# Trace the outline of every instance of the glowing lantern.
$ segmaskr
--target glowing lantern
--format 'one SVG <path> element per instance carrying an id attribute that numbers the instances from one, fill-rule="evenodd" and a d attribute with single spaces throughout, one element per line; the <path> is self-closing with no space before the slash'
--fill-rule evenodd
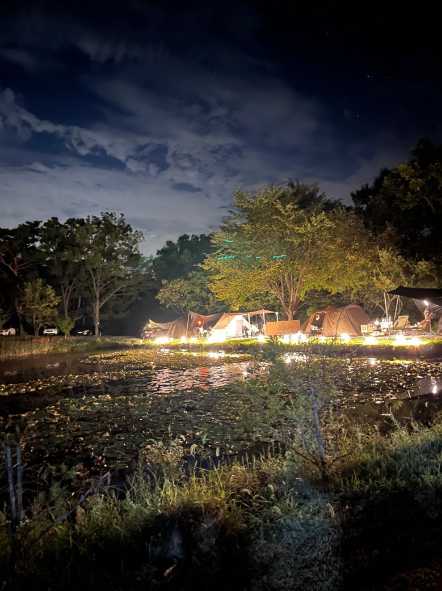
<path id="1" fill-rule="evenodd" d="M 396 335 L 394 340 L 395 344 L 395 345 L 402 346 L 403 346 L 408 344 L 407 339 L 404 335 Z"/>
<path id="2" fill-rule="evenodd" d="M 154 343 L 159 345 L 166 344 L 170 343 L 171 339 L 169 337 L 165 336 L 159 336 L 161 337 L 157 337 L 154 339 Z"/>
<path id="3" fill-rule="evenodd" d="M 264 343 L 265 341 L 266 343 L 266 336 L 262 334 L 259 334 L 257 337 L 258 342 Z"/>
<path id="4" fill-rule="evenodd" d="M 378 342 L 377 341 L 376 337 L 372 336 L 365 336 L 364 341 L 365 344 L 370 345 L 374 345 Z"/>
<path id="5" fill-rule="evenodd" d="M 340 335 L 340 339 L 344 342 L 349 342 L 351 339 L 350 335 L 346 333 L 341 333 Z"/>
<path id="6" fill-rule="evenodd" d="M 416 347 L 421 345 L 422 343 L 421 339 L 420 339 L 417 337 L 412 337 L 409 342 L 409 344 Z"/>

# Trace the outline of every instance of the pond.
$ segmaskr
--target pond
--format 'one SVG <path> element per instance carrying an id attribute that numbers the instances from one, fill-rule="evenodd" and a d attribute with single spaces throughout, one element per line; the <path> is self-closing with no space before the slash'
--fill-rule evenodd
<path id="1" fill-rule="evenodd" d="M 162 350 L 128 351 L 89 355 L 59 355 L 31 358 L 0 364 L 0 431 L 13 432 L 19 427 L 24 456 L 28 473 L 50 466 L 58 467 L 64 465 L 72 469 L 76 478 L 109 469 L 125 471 L 133 463 L 137 450 L 146 442 L 166 438 L 179 437 L 188 444 L 199 442 L 232 454 L 247 448 L 249 443 L 237 434 L 234 427 L 240 414 L 244 412 L 244 401 L 228 386 L 233 382 L 247 379 L 256 368 L 248 356 L 213 351 L 209 353 Z M 392 412 L 398 420 L 416 419 L 426 422 L 442 407 L 442 363 L 432 360 L 380 360 L 369 357 L 339 360 L 338 384 L 341 391 L 339 406 L 356 422 L 382 425 L 388 422 Z M 295 372 L 299 358 L 287 356 L 287 362 Z"/>

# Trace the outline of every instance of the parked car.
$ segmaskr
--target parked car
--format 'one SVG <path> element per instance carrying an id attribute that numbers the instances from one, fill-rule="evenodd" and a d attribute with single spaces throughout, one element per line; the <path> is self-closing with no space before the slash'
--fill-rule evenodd
<path id="1" fill-rule="evenodd" d="M 3 336 L 15 336 L 16 334 L 16 329 L 14 328 L 8 328 L 6 329 L 1 329 L 0 331 L 0 335 Z"/>
<path id="2" fill-rule="evenodd" d="M 57 335 L 58 333 L 58 329 L 55 327 L 45 327 L 43 331 L 43 335 Z"/>

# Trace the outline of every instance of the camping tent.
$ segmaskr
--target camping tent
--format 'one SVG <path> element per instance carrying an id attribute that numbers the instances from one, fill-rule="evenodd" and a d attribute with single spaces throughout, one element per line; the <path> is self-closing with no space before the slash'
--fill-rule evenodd
<path id="1" fill-rule="evenodd" d="M 306 334 L 313 334 L 317 333 L 327 337 L 335 337 L 345 333 L 351 336 L 357 336 L 361 335 L 361 324 L 367 324 L 371 321 L 363 308 L 354 304 L 339 308 L 330 307 L 316 312 L 312 314 L 304 325 L 303 329 Z M 315 332 L 315 326 L 319 329 Z"/>
<path id="2" fill-rule="evenodd" d="M 191 311 L 188 315 L 188 322 L 189 330 L 192 334 L 197 333 L 200 329 L 207 330 L 213 327 L 220 318 L 223 313 L 217 313 L 209 315 L 204 315 Z"/>
<path id="3" fill-rule="evenodd" d="M 187 335 L 187 320 L 184 316 L 184 318 L 179 318 L 171 322 L 159 323 L 150 319 L 145 328 L 145 330 L 151 331 L 155 336 L 160 337 L 167 337 L 172 339 L 176 339 Z"/>
<path id="4" fill-rule="evenodd" d="M 215 324 L 222 314 L 203 315 L 193 312 L 189 312 L 187 316 L 181 317 L 173 321 L 161 323 L 149 320 L 143 331 L 150 331 L 156 336 L 164 336 L 173 339 L 175 339 L 183 337 L 198 336 L 202 330 L 207 330 Z"/>
<path id="5" fill-rule="evenodd" d="M 251 333 L 254 327 L 248 321 L 245 316 L 247 314 L 235 313 L 223 313 L 212 329 L 211 334 L 212 338 L 225 338 L 242 337 L 246 333 Z"/>

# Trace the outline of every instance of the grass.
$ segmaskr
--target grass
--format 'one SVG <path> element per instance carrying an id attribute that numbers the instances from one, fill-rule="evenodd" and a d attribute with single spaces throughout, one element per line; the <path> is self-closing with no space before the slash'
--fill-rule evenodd
<path id="1" fill-rule="evenodd" d="M 258 354 L 275 347 L 289 351 L 306 351 L 323 355 L 345 355 L 400 356 L 417 357 L 440 356 L 442 352 L 442 336 L 437 336 L 421 338 L 421 344 L 417 346 L 398 344 L 393 337 L 378 338 L 376 344 L 370 345 L 365 343 L 363 337 L 354 337 L 345 342 L 341 339 L 328 339 L 324 342 L 311 338 L 308 342 L 287 344 L 270 340 L 263 344 L 254 339 L 231 339 L 218 343 L 209 343 L 203 339 L 193 342 L 183 342 L 177 338 L 165 344 L 157 344 L 152 340 L 129 337 L 105 336 L 96 338 L 92 337 L 37 337 L 27 336 L 25 337 L 0 337 L 0 360 L 31 355 L 38 355 L 52 353 L 65 353 L 102 351 L 128 348 L 149 349 L 166 348 L 174 350 L 186 349 L 192 351 L 222 351 L 236 353 Z"/>
<path id="2" fill-rule="evenodd" d="M 10 576 L 5 589 L 52 589 L 95 588 L 98 581 L 108 589 L 243 589 L 285 589 L 289 581 L 291 589 L 334 589 L 341 575 L 337 549 L 339 530 L 333 510 L 326 495 L 314 491 L 288 471 L 284 458 L 262 457 L 247 464 L 238 463 L 209 470 L 196 470 L 186 473 L 181 462 L 183 451 L 177 443 L 170 447 L 145 450 L 145 459 L 129 482 L 127 492 L 120 498 L 110 489 L 96 494 L 73 511 L 71 499 L 42 512 L 42 502 L 34 507 L 34 515 L 18 529 L 13 549 L 9 543 L 4 520 L 0 544 L 5 572 L 10 563 Z M 57 524 L 58 516 L 70 511 L 72 518 Z M 13 551 L 15 555 L 13 569 L 9 560 Z M 314 568 L 319 561 L 322 566 L 319 573 Z"/>
<path id="3" fill-rule="evenodd" d="M 150 346 L 142 339 L 126 337 L 70 337 L 66 339 L 62 336 L 42 337 L 24 336 L 26 337 L 14 337 L 10 336 L 4 337 L 0 337 L 0 360 L 3 360 L 31 355 L 38 355 L 54 353 L 61 353 L 90 352 L 108 350 L 115 350 L 134 347 L 145 347 Z"/>
<path id="4" fill-rule="evenodd" d="M 377 589 L 372 576 L 387 576 L 390 569 L 413 559 L 429 559 L 438 554 L 442 508 L 442 421 L 430 427 L 397 428 L 387 437 L 375 432 L 354 431 L 350 455 L 347 438 L 344 444 L 345 459 L 336 465 L 325 487 L 318 482 L 316 472 L 296 454 L 264 455 L 244 461 L 202 469 L 200 450 L 184 448 L 181 441 L 149 444 L 142 452 L 138 467 L 122 491 L 109 486 L 96 491 L 85 502 L 56 490 L 39 497 L 13 539 L 8 535 L 6 514 L 0 517 L 0 554 L 4 573 L 10 572 L 3 589 L 52 589 L 95 588 L 99 582 L 108 589 L 249 589 L 258 590 L 307 589 L 328 590 L 344 588 Z"/>
<path id="5" fill-rule="evenodd" d="M 370 427 L 363 429 L 342 423 L 328 406 L 341 395 L 335 359 L 307 358 L 294 369 L 279 358 L 282 348 L 269 345 L 261 354 L 268 353 L 271 364 L 267 377 L 237 384 L 231 393 L 247 402 L 243 416 L 239 416 L 237 426 L 251 438 L 254 433 L 284 444 L 273 448 L 281 450 L 237 460 L 226 459 L 201 445 L 185 445 L 185 438 L 151 442 L 140 450 L 138 466 L 126 481 L 114 486 L 106 478 L 87 484 L 87 494 L 63 489 L 59 482 L 40 492 L 27 507 L 26 518 L 12 535 L 7 510 L 0 514 L 0 586 L 4 591 L 27 589 L 112 589 L 222 590 L 280 591 L 285 590 L 386 589 L 384 582 L 414 566 L 418 574 L 406 575 L 408 589 L 438 589 L 437 569 L 441 567 L 440 554 L 442 506 L 442 419 L 429 426 L 395 424 L 387 436 Z M 424 587 L 416 582 L 424 571 L 425 586 L 431 579 L 436 586 Z"/>

